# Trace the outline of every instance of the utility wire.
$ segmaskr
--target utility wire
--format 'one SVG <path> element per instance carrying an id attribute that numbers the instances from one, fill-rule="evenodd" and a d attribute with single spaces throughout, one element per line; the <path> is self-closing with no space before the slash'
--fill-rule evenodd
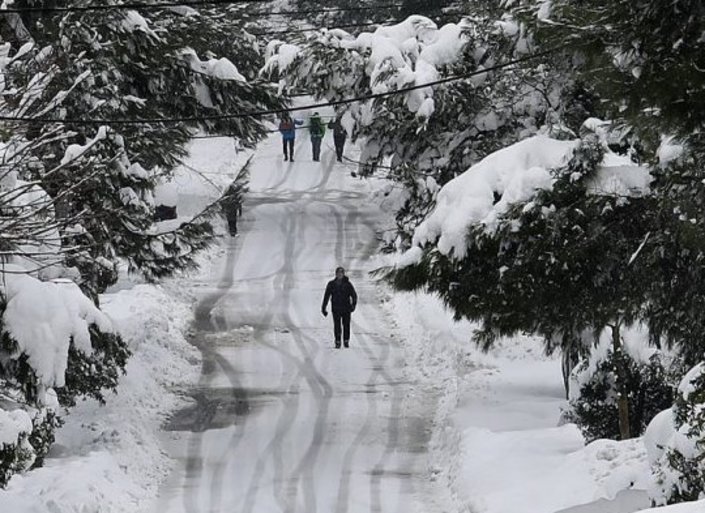
<path id="1" fill-rule="evenodd" d="M 145 2 L 128 2 L 121 4 L 94 4 L 79 6 L 57 6 L 9 8 L 0 9 L 0 14 L 45 13 L 85 12 L 90 11 L 127 10 L 141 9 L 146 10 L 152 10 L 175 7 L 201 7 L 244 4 L 260 4 L 269 3 L 273 0 L 179 0 L 149 3 Z M 263 13 L 256 13 L 247 16 L 268 16 L 308 14 L 323 14 L 335 12 L 355 12 L 396 8 L 400 8 L 404 4 L 398 3 L 378 6 L 343 7 L 313 10 L 287 10 Z"/>
<path id="2" fill-rule="evenodd" d="M 298 29 L 294 29 L 259 31 L 248 31 L 251 35 L 258 36 L 280 35 L 313 32 L 325 29 L 328 30 L 356 28 L 361 28 L 373 26 L 378 26 L 382 27 L 391 24 L 400 23 L 406 20 L 404 19 L 387 19 L 379 22 L 374 21 L 341 25 L 326 27 L 314 27 Z M 452 17 L 454 19 L 459 17 L 459 15 L 442 13 L 438 15 L 433 15 L 435 19 Z"/>
<path id="3" fill-rule="evenodd" d="M 133 9 L 158 9 L 174 7 L 181 7 L 219 5 L 252 4 L 257 3 L 268 3 L 272 0 L 180 0 L 176 1 L 170 1 L 150 3 L 146 2 L 128 2 L 121 4 L 93 4 L 78 6 L 60 6 L 28 7 L 8 8 L 0 9 L 0 14 L 8 14 L 13 13 L 17 14 L 28 13 L 54 13 L 77 12 Z"/>
<path id="4" fill-rule="evenodd" d="M 93 125 L 136 125 L 160 123 L 177 123 L 211 121 L 268 116 L 334 106 L 345 105 L 370 100 L 384 98 L 431 87 L 464 80 L 493 71 L 536 59 L 553 53 L 565 46 L 565 45 L 553 48 L 491 66 L 465 74 L 448 77 L 434 81 L 409 86 L 390 91 L 343 99 L 286 108 L 244 112 L 217 114 L 206 116 L 165 117 L 134 119 L 121 118 L 113 119 L 61 119 L 57 118 L 0 116 L 0 121 L 11 122 L 50 124 Z"/>

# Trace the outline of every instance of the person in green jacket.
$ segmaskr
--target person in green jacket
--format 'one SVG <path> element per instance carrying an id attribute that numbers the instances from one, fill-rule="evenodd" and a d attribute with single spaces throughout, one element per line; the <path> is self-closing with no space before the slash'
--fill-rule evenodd
<path id="1" fill-rule="evenodd" d="M 325 126 L 318 112 L 315 112 L 311 117 L 309 121 L 309 130 L 312 144 L 313 162 L 320 162 L 321 143 L 325 133 Z"/>

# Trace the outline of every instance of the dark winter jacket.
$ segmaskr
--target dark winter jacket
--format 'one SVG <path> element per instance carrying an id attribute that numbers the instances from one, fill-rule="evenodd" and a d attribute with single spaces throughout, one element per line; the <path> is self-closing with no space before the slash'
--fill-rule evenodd
<path id="1" fill-rule="evenodd" d="M 279 130 L 282 135 L 283 140 L 295 140 L 296 134 L 296 125 L 302 125 L 304 121 L 298 120 L 291 120 L 281 121 L 279 126 Z"/>
<path id="2" fill-rule="evenodd" d="M 323 139 L 325 132 L 325 126 L 323 122 L 319 116 L 315 116 L 310 117 L 309 128 L 311 139 Z"/>
<path id="3" fill-rule="evenodd" d="M 355 310 L 357 302 L 357 294 L 352 284 L 347 277 L 343 277 L 342 281 L 339 282 L 335 279 L 331 280 L 326 287 L 321 310 L 325 311 L 330 299 L 332 311 L 336 313 L 349 313 Z"/>
<path id="4" fill-rule="evenodd" d="M 337 142 L 344 142 L 347 137 L 347 133 L 340 120 L 334 120 L 329 123 L 328 128 L 333 130 L 334 140 Z"/>
<path id="5" fill-rule="evenodd" d="M 247 191 L 247 186 L 240 183 L 233 182 L 228 188 L 223 196 L 220 200 L 221 207 L 226 217 L 231 218 L 231 217 L 241 215 L 244 195 Z"/>

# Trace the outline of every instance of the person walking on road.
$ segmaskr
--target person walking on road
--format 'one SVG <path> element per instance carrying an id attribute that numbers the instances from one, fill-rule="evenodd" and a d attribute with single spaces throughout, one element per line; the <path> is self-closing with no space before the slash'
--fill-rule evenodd
<path id="1" fill-rule="evenodd" d="M 357 294 L 352 284 L 346 275 L 343 267 L 338 267 L 335 272 L 335 278 L 327 284 L 324 295 L 321 310 L 322 314 L 326 317 L 328 316 L 327 307 L 330 300 L 333 317 L 334 329 L 335 345 L 336 349 L 341 347 L 341 334 L 344 347 L 348 348 L 350 339 L 350 329 L 351 313 L 354 312 L 357 304 Z"/>
<path id="2" fill-rule="evenodd" d="M 338 162 L 342 162 L 344 151 L 344 149 L 347 137 L 347 132 L 343 126 L 341 121 L 341 117 L 339 116 L 334 120 L 329 123 L 328 128 L 333 130 L 334 141 L 337 159 Z"/>
<path id="3" fill-rule="evenodd" d="M 221 199 L 220 202 L 223 213 L 227 221 L 229 234 L 234 237 L 238 235 L 238 228 L 237 226 L 238 218 L 242 216 L 242 207 L 244 195 L 247 191 L 247 185 L 237 180 L 230 184 L 230 185 Z"/>
<path id="4" fill-rule="evenodd" d="M 309 121 L 309 130 L 312 144 L 313 162 L 320 162 L 321 143 L 325 133 L 325 126 L 318 112 L 315 112 Z"/>
<path id="5" fill-rule="evenodd" d="M 285 161 L 294 161 L 294 149 L 296 133 L 296 126 L 304 123 L 299 120 L 293 120 L 289 114 L 283 114 L 279 126 L 279 130 L 282 135 L 284 158 Z"/>

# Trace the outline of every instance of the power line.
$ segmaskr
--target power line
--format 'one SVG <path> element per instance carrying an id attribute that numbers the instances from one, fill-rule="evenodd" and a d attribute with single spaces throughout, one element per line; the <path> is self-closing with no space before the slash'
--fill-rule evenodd
<path id="1" fill-rule="evenodd" d="M 56 6 L 34 7 L 24 7 L 0 9 L 0 14 L 8 14 L 13 13 L 17 14 L 28 13 L 54 13 L 75 12 L 98 11 L 133 9 L 160 9 L 174 7 L 207 6 L 209 5 L 265 3 L 271 2 L 271 0 L 180 0 L 151 3 L 143 2 L 128 2 L 121 4 L 94 4 L 79 6 Z"/>
<path id="2" fill-rule="evenodd" d="M 326 27 L 314 27 L 289 30 L 291 29 L 281 30 L 257 31 L 248 31 L 251 35 L 258 36 L 280 35 L 312 32 L 325 29 L 330 31 L 331 30 L 339 29 L 360 28 L 374 26 L 388 26 L 387 24 L 401 23 L 406 19 L 387 19 L 379 22 L 374 21 L 341 25 Z M 460 15 L 442 13 L 438 15 L 433 15 L 435 19 L 453 17 L 451 18 L 456 18 Z"/>
<path id="3" fill-rule="evenodd" d="M 121 4 L 93 4 L 81 6 L 55 6 L 10 8 L 0 9 L 0 14 L 45 13 L 56 13 L 77 12 L 137 9 L 154 10 L 175 7 L 201 7 L 244 4 L 260 4 L 269 3 L 273 0 L 179 0 L 150 3 L 144 2 L 128 2 Z M 344 7 L 312 10 L 287 10 L 263 13 L 255 13 L 249 16 L 259 17 L 266 16 L 309 14 L 323 14 L 335 12 L 357 12 L 361 11 L 400 8 L 404 4 L 399 3 L 377 6 Z"/>
<path id="4" fill-rule="evenodd" d="M 70 119 L 0 116 L 0 121 L 11 122 L 50 124 L 95 125 L 133 125 L 214 121 L 252 117 L 259 117 L 344 105 L 370 100 L 378 99 L 445 84 L 464 80 L 493 71 L 536 59 L 553 53 L 565 46 L 565 45 L 549 49 L 462 75 L 458 75 L 394 90 L 362 96 L 286 108 L 234 113 L 217 114 L 206 116 L 195 116 L 130 119 Z"/>

